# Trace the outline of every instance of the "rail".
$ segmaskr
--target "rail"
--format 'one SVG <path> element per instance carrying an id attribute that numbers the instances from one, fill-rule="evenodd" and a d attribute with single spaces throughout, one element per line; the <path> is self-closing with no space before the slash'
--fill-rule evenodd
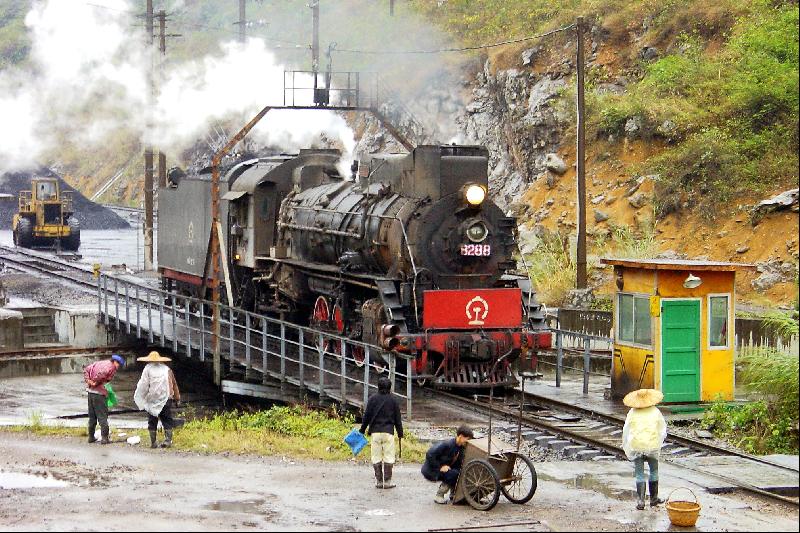
<path id="1" fill-rule="evenodd" d="M 411 417 L 413 372 L 410 357 L 338 335 L 218 303 L 220 322 L 220 355 L 228 364 L 230 370 L 235 367 L 243 368 L 245 382 L 257 381 L 259 373 L 263 385 L 275 382 L 297 386 L 303 392 L 311 391 L 324 398 L 364 408 L 370 392 L 377 390 L 377 379 L 388 376 L 395 395 L 406 401 L 407 416 Z M 99 319 L 107 326 L 170 349 L 176 354 L 183 352 L 188 358 L 204 362 L 213 360 L 211 308 L 213 302 L 146 287 L 101 273 L 96 284 Z"/>

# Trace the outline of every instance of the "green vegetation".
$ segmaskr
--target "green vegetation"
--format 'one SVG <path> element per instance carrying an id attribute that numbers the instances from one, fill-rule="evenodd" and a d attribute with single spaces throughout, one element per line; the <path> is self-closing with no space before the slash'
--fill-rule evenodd
<path id="1" fill-rule="evenodd" d="M 175 430 L 173 443 L 175 449 L 206 453 L 219 453 L 223 452 L 272 456 L 286 456 L 305 459 L 344 460 L 353 458 L 349 448 L 343 441 L 344 436 L 356 426 L 353 416 L 315 410 L 304 406 L 282 407 L 276 406 L 264 411 L 245 412 L 233 411 L 190 420 L 182 427 Z M 27 425 L 8 427 L 3 429 L 20 432 L 25 431 L 44 436 L 86 437 L 86 429 L 44 425 L 40 416 L 33 412 Z M 427 447 L 411 435 L 403 439 L 403 462 L 423 462 Z M 149 436 L 145 430 L 125 430 L 128 436 L 139 435 L 144 446 L 149 444 Z M 358 456 L 358 461 L 368 461 L 371 452 L 367 445 Z"/>
<path id="2" fill-rule="evenodd" d="M 0 11 L 0 69 L 23 62 L 27 57 L 30 47 L 30 43 L 24 23 L 24 15 L 29 8 L 30 0 L 7 0 L 3 5 L 2 11 Z"/>
<path id="3" fill-rule="evenodd" d="M 339 415 L 333 412 L 323 412 L 300 406 L 288 407 L 273 407 L 267 411 L 245 412 L 228 412 L 210 417 L 191 421 L 175 433 L 175 443 L 178 448 L 196 451 L 250 453 L 265 455 L 288 455 L 301 458 L 333 460 L 344 460 L 352 457 L 350 450 L 343 441 L 344 436 L 356 425 L 352 415 Z M 426 450 L 417 440 L 410 436 L 404 440 L 404 460 L 422 462 Z M 359 455 L 360 460 L 366 460 L 370 454 L 368 446 Z"/>
<path id="4" fill-rule="evenodd" d="M 534 252 L 525 256 L 530 276 L 537 290 L 539 300 L 548 305 L 560 305 L 570 290 L 574 288 L 576 276 L 576 264 L 566 236 L 548 233 L 541 238 Z M 601 267 L 598 257 L 609 256 L 642 259 L 655 257 L 657 249 L 655 226 L 649 223 L 644 223 L 637 228 L 621 225 L 612 227 L 608 237 L 597 236 L 594 242 L 590 244 L 590 254 L 587 260 L 587 274 L 590 278 L 593 271 Z M 606 304 L 598 303 L 598 310 L 604 305 L 610 310 L 611 303 L 609 299 Z"/>
<path id="5" fill-rule="evenodd" d="M 539 300 L 549 305 L 558 305 L 566 298 L 568 291 L 574 287 L 576 275 L 576 264 L 570 256 L 568 244 L 559 235 L 551 234 L 545 234 L 541 239 L 534 252 L 526 257 L 530 277 L 536 289 Z M 594 265 L 587 265 L 587 269 L 592 267 Z"/>
<path id="6" fill-rule="evenodd" d="M 656 216 L 662 217 L 687 203 L 711 219 L 719 206 L 748 191 L 762 192 L 775 186 L 796 183 L 798 159 L 798 9 L 796 4 L 775 4 L 757 0 L 746 4 L 750 10 L 737 18 L 727 34 L 714 37 L 725 40 L 718 50 L 710 52 L 713 42 L 696 32 L 680 33 L 670 54 L 644 67 L 642 80 L 625 94 L 596 96 L 593 103 L 598 119 L 595 125 L 598 133 L 621 135 L 629 119 L 640 121 L 642 135 L 662 139 L 670 144 L 665 151 L 645 163 L 643 171 L 660 174 L 656 189 Z"/>
<path id="7" fill-rule="evenodd" d="M 723 402 L 716 402 L 706 414 L 702 423 L 719 437 L 724 438 L 748 452 L 758 454 L 785 453 L 798 454 L 798 397 L 799 385 L 798 378 L 800 370 L 797 356 L 768 349 L 757 349 L 739 357 L 739 362 L 743 367 L 742 378 L 748 390 L 759 396 L 760 400 L 741 406 L 731 406 Z"/>
<path id="8" fill-rule="evenodd" d="M 656 238 L 655 225 L 647 222 L 635 229 L 625 225 L 611 225 L 611 241 L 607 242 L 600 240 L 598 243 L 599 253 L 602 255 L 635 259 L 649 259 L 655 257 L 658 252 Z"/>
<path id="9" fill-rule="evenodd" d="M 450 0 L 443 4 L 414 0 L 414 7 L 439 21 L 442 26 L 467 43 L 478 44 L 530 35 L 572 22 L 580 14 L 603 30 L 605 46 L 613 46 L 618 65 L 590 67 L 586 77 L 590 90 L 623 74 L 632 81 L 624 94 L 587 92 L 589 134 L 621 138 L 630 119 L 638 123 L 640 137 L 665 143 L 664 151 L 642 164 L 639 172 L 660 175 L 656 188 L 656 216 L 660 218 L 687 205 L 711 218 L 735 197 L 797 183 L 798 156 L 798 3 L 778 0 L 677 0 L 657 1 L 590 0 L 557 4 L 543 0 Z M 660 57 L 648 64 L 638 56 L 642 45 L 656 46 Z M 558 53 L 568 37 L 563 33 L 542 42 Z M 533 46 L 536 40 L 519 46 Z"/>

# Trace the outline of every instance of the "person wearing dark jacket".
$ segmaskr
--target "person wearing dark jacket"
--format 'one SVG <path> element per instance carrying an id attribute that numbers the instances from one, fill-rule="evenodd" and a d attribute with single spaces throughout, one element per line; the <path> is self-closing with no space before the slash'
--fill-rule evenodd
<path id="1" fill-rule="evenodd" d="M 444 504 L 448 501 L 446 497 L 448 492 L 453 493 L 461 470 L 466 443 L 473 438 L 473 432 L 469 427 L 462 425 L 457 430 L 456 438 L 443 441 L 432 446 L 428 451 L 421 472 L 428 481 L 441 481 L 434 500 L 438 504 Z"/>
<path id="2" fill-rule="evenodd" d="M 391 383 L 389 379 L 383 377 L 378 380 L 378 394 L 374 395 L 368 400 L 360 432 L 366 434 L 367 428 L 372 438 L 371 447 L 371 455 L 376 481 L 376 488 L 392 488 L 396 486 L 392 481 L 392 472 L 395 459 L 395 450 L 394 433 L 396 429 L 399 440 L 403 438 L 403 430 L 399 402 L 391 395 Z"/>

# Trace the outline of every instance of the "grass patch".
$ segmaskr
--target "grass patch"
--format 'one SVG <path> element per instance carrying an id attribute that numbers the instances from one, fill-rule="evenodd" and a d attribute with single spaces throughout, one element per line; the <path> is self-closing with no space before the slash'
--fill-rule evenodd
<path id="1" fill-rule="evenodd" d="M 288 455 L 299 458 L 333 460 L 344 460 L 353 457 L 343 440 L 344 436 L 356 426 L 355 419 L 349 414 L 342 415 L 332 412 L 323 412 L 300 406 L 288 407 L 273 407 L 267 411 L 245 412 L 229 412 L 191 421 L 175 433 L 175 443 L 178 448 L 196 451 L 247 453 L 263 455 Z M 422 462 L 427 448 L 409 434 L 404 440 L 404 460 L 410 462 Z M 369 458 L 370 451 L 368 446 L 357 457 L 364 462 Z"/>
<path id="2" fill-rule="evenodd" d="M 758 454 L 785 453 L 798 454 L 798 398 L 800 367 L 797 356 L 764 348 L 752 350 L 738 359 L 744 368 L 742 378 L 748 390 L 760 397 L 758 401 L 742 406 L 732 406 L 720 401 L 714 403 L 702 421 L 703 426 L 711 430 L 719 437 L 724 438 L 745 451 Z"/>
<path id="3" fill-rule="evenodd" d="M 526 256 L 526 260 L 532 282 L 536 288 L 538 300 L 549 305 L 560 305 L 566 297 L 568 292 L 575 286 L 576 278 L 576 266 L 570 255 L 568 243 L 562 239 L 560 235 L 547 233 L 541 238 L 537 247 L 532 253 Z"/>
<path id="4" fill-rule="evenodd" d="M 555 233 L 546 233 L 539 240 L 538 244 L 532 253 L 526 255 L 525 259 L 531 279 L 536 289 L 539 301 L 551 306 L 557 306 L 562 304 L 570 290 L 576 287 L 576 264 L 566 236 Z M 596 237 L 588 252 L 587 263 L 587 277 L 591 278 L 592 271 L 601 268 L 598 257 L 608 256 L 638 259 L 653 258 L 658 254 L 656 238 L 655 225 L 648 222 L 636 229 L 625 226 L 612 226 L 609 238 Z M 596 305 L 611 307 L 610 299 L 607 303 L 600 302 Z"/>
<path id="5" fill-rule="evenodd" d="M 656 238 L 655 225 L 650 223 L 644 223 L 637 229 L 624 225 L 620 226 L 612 225 L 610 241 L 598 241 L 597 248 L 602 255 L 624 258 L 637 259 L 647 259 L 654 258 L 658 253 Z"/>
<path id="6" fill-rule="evenodd" d="M 250 454 L 268 456 L 286 456 L 295 458 L 340 461 L 352 458 L 352 453 L 342 439 L 350 430 L 357 426 L 353 415 L 317 410 L 302 406 L 284 407 L 277 406 L 264 411 L 243 412 L 233 411 L 191 420 L 174 432 L 173 445 L 175 449 L 211 454 L 220 453 Z M 87 437 L 86 429 L 43 425 L 39 417 L 38 422 L 31 420 L 27 425 L 6 427 L 6 431 L 27 432 L 43 436 Z M 403 440 L 403 462 L 423 462 L 428 446 L 420 442 L 413 435 L 407 435 Z M 149 436 L 146 430 L 126 430 L 127 437 L 138 435 L 142 440 L 142 446 L 149 445 Z M 370 451 L 369 445 L 358 455 L 357 460 L 363 462 L 369 461 Z"/>

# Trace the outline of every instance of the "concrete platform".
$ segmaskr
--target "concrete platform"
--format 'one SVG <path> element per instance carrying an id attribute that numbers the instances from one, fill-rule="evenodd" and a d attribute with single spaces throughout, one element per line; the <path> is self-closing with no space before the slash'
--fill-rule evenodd
<path id="1" fill-rule="evenodd" d="M 787 496 L 798 496 L 798 473 L 767 465 L 753 463 L 744 458 L 728 456 L 707 456 L 703 457 L 689 457 L 671 459 L 675 464 L 698 468 L 718 474 L 722 477 L 745 482 L 766 491 Z M 707 477 L 705 483 L 706 490 L 711 493 L 721 493 L 731 491 L 734 487 L 723 480 L 718 480 L 712 477 Z M 797 468 L 797 456 L 793 456 L 795 460 L 794 468 Z"/>
<path id="2" fill-rule="evenodd" d="M 601 414 L 614 417 L 623 422 L 629 410 L 620 400 L 610 399 L 610 381 L 600 376 L 590 376 L 588 395 L 583 393 L 583 384 L 582 377 L 576 377 L 572 375 L 562 376 L 561 387 L 556 387 L 554 375 L 545 375 L 544 377 L 533 381 L 526 381 L 525 386 L 526 392 L 594 411 Z M 686 420 L 695 420 L 702 417 L 706 404 L 671 404 L 658 406 L 667 421 Z"/>
<path id="3" fill-rule="evenodd" d="M 615 401 L 605 398 L 606 391 L 610 385 L 610 380 L 595 375 L 590 378 L 588 394 L 584 395 L 582 379 L 577 379 L 571 376 L 562 378 L 561 387 L 556 387 L 554 375 L 545 375 L 544 377 L 533 381 L 529 380 L 525 381 L 525 392 L 545 397 L 579 407 L 593 410 L 599 413 L 615 417 L 624 420 L 629 408 L 623 405 L 621 401 Z"/>

